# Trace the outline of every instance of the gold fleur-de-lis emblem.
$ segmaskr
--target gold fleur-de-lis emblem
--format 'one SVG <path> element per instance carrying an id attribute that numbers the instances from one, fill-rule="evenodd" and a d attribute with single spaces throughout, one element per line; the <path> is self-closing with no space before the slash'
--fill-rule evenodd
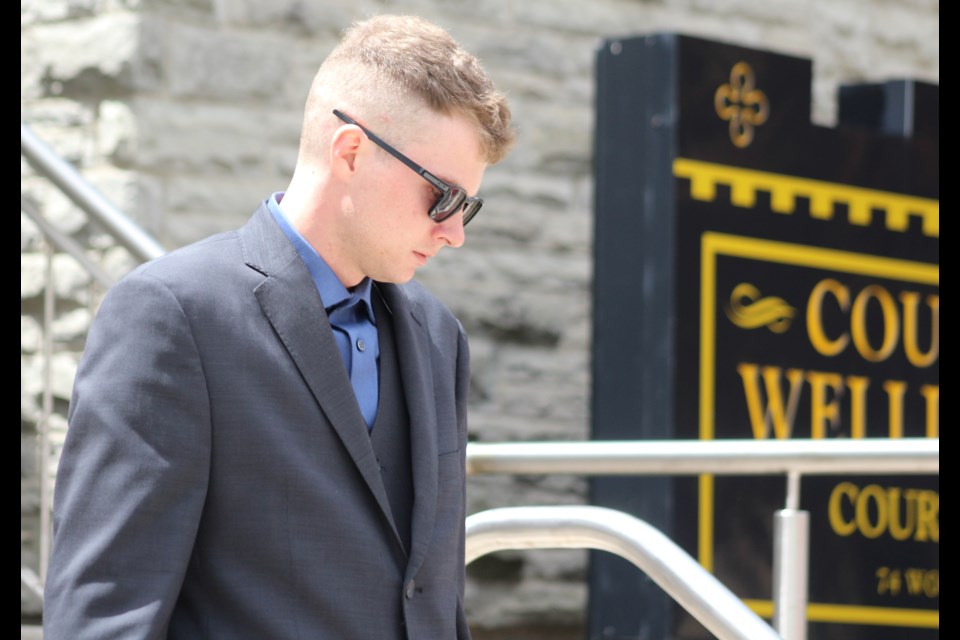
<path id="1" fill-rule="evenodd" d="M 753 70 L 747 62 L 738 62 L 731 69 L 729 83 L 718 87 L 714 96 L 714 106 L 719 117 L 729 122 L 730 137 L 734 145 L 740 148 L 744 148 L 751 144 L 754 134 L 754 128 L 764 123 L 769 116 L 769 102 L 764 92 L 756 88 Z"/>

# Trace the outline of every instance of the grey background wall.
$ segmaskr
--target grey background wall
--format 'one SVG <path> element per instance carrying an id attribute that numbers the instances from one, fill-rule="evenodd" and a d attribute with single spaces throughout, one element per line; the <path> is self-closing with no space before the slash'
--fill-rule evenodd
<path id="1" fill-rule="evenodd" d="M 814 66 L 813 117 L 818 124 L 833 124 L 837 85 L 908 77 L 939 83 L 939 0 L 383 0 L 21 0 L 21 120 L 169 249 L 243 223 L 263 197 L 285 187 L 295 160 L 303 99 L 317 66 L 350 21 L 375 13 L 415 13 L 437 21 L 480 57 L 500 87 L 510 95 L 519 134 L 518 148 L 506 161 L 488 171 L 483 190 L 487 203 L 462 249 L 444 253 L 421 272 L 421 278 L 459 315 L 470 335 L 474 368 L 470 414 L 472 439 L 479 441 L 577 440 L 589 437 L 590 312 L 592 271 L 592 149 L 595 49 L 603 37 L 674 31 L 810 58 Z M 582 638 L 586 603 L 585 552 L 499 553 L 470 566 L 467 604 L 478 638 Z M 33 224 L 21 215 L 21 565 L 39 570 L 39 490 L 36 423 L 41 413 L 44 242 Z M 56 401 L 48 423 L 55 436 L 50 458 L 56 461 L 72 376 L 98 295 L 70 257 L 55 257 L 57 311 L 54 320 L 55 355 L 51 375 Z M 586 481 L 571 477 L 489 477 L 470 479 L 469 512 L 501 506 L 584 502 Z M 74 234 L 117 275 L 129 268 L 131 259 L 22 161 L 21 189 L 61 230 Z M 21 613 L 28 618 L 39 613 L 39 601 L 21 588 Z"/>

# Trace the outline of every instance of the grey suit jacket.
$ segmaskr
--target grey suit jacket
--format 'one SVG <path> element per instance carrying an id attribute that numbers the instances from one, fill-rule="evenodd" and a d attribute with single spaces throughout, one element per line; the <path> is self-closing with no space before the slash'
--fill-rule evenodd
<path id="1" fill-rule="evenodd" d="M 392 314 L 403 386 L 410 419 L 414 500 L 410 553 L 400 543 L 367 431 L 313 281 L 300 257 L 263 205 L 243 228 L 186 247 L 136 269 L 108 292 L 92 328 L 76 379 L 69 412 L 69 427 L 56 482 L 53 549 L 45 590 L 44 624 L 46 640 L 94 638 L 316 638 L 376 640 L 467 637 L 469 632 L 463 612 L 466 416 L 468 350 L 462 327 L 449 311 L 419 285 L 378 285 Z"/>

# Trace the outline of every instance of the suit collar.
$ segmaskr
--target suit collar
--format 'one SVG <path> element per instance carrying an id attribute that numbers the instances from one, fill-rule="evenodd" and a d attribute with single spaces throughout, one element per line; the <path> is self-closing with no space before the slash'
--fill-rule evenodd
<path id="1" fill-rule="evenodd" d="M 388 520 L 392 520 L 390 507 L 367 430 L 330 328 L 323 305 L 309 272 L 298 254 L 265 205 L 261 204 L 252 218 L 239 232 L 244 259 L 247 265 L 266 276 L 254 292 L 264 312 L 361 474 Z M 422 310 L 408 296 L 402 286 L 377 282 L 377 288 L 391 312 L 400 371 L 410 419 L 413 480 L 415 497 L 411 531 L 412 541 L 407 571 L 412 576 L 424 561 L 434 526 L 438 491 L 437 422 L 434 394 L 434 358 L 439 357 L 429 335 Z"/>
<path id="2" fill-rule="evenodd" d="M 306 266 L 265 205 L 261 205 L 252 218 L 239 232 L 246 264 L 264 275 L 264 279 L 254 288 L 254 293 L 265 315 L 314 396 L 330 425 L 335 431 L 388 519 L 390 509 L 366 426 L 333 335 L 319 294 Z"/>

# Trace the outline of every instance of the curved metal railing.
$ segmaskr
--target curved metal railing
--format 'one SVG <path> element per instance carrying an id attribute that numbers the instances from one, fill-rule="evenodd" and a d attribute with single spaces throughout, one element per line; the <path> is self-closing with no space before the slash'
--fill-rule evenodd
<path id="1" fill-rule="evenodd" d="M 640 519 L 612 509 L 592 506 L 537 506 L 492 509 L 469 516 L 466 522 L 466 560 L 468 564 L 482 555 L 505 549 L 537 549 L 586 548 L 611 552 L 627 559 L 643 571 L 717 637 L 723 640 L 779 640 L 780 636 L 735 595 L 683 550 L 658 530 Z"/>
<path id="2" fill-rule="evenodd" d="M 850 440 L 716 440 L 712 441 L 672 440 L 492 443 L 469 443 L 467 449 L 467 470 L 469 474 L 567 474 L 597 476 L 620 475 L 787 475 L 785 508 L 774 513 L 773 599 L 774 603 L 773 625 L 781 637 L 791 640 L 805 640 L 809 552 L 809 514 L 799 509 L 801 474 L 939 474 L 939 438 L 878 438 Z M 522 511 L 504 511 L 494 519 L 512 545 L 499 548 L 537 548 L 559 541 L 568 549 L 577 546 L 562 535 L 551 538 L 561 526 L 544 529 Z M 685 602 L 665 587 L 693 616 L 709 627 L 702 618 L 713 616 L 709 606 L 686 594 L 690 584 L 683 587 Z M 488 516 L 473 523 L 473 528 L 486 536 L 471 543 L 485 554 L 493 550 L 482 546 L 493 544 L 482 540 L 497 540 Z M 557 511 L 567 517 L 576 516 L 576 527 L 602 527 L 608 535 L 606 524 L 589 525 L 583 521 L 587 514 L 610 516 L 589 510 L 573 514 Z M 654 541 L 654 535 L 631 524 L 644 541 Z M 592 548 L 594 532 L 580 542 L 582 548 Z M 715 620 L 724 632 L 729 621 Z M 510 515 L 517 517 L 516 525 L 506 521 Z M 631 544 L 661 544 L 652 542 L 635 542 Z M 472 557 L 468 540 L 468 563 Z M 683 579 L 678 573 L 671 578 Z"/>

